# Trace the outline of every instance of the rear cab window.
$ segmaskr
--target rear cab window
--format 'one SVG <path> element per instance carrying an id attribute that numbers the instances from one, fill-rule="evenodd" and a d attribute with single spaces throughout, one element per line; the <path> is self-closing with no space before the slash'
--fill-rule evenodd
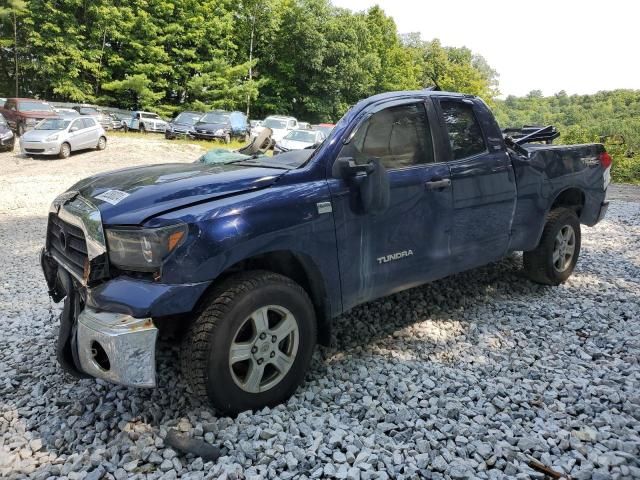
<path id="1" fill-rule="evenodd" d="M 434 163 L 434 156 L 432 136 L 425 109 L 423 103 L 416 103 L 390 107 L 375 113 L 358 127 L 357 131 L 349 143 L 343 147 L 339 156 L 351 158 L 358 164 L 368 163 L 372 158 L 379 158 L 386 169 L 393 170 L 421 164 Z"/>
<path id="2" fill-rule="evenodd" d="M 447 133 L 450 147 L 452 160 L 457 160 L 471 157 L 486 152 L 487 148 L 482 131 L 473 109 L 473 104 L 462 101 L 450 100 L 441 100 L 440 104 Z"/>

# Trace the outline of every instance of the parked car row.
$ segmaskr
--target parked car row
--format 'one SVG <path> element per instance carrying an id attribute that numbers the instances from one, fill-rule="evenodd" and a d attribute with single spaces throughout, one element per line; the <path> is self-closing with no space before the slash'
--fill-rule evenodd
<path id="1" fill-rule="evenodd" d="M 103 131 L 114 130 L 164 133 L 167 139 L 174 139 L 180 136 L 206 140 L 220 140 L 227 144 L 236 139 L 247 142 L 256 137 L 265 129 L 270 129 L 271 145 L 275 153 L 314 147 L 321 143 L 333 128 L 332 124 L 311 125 L 306 122 L 299 122 L 295 117 L 278 115 L 269 116 L 263 120 L 249 120 L 242 112 L 217 110 L 208 112 L 184 111 L 167 123 L 157 113 L 145 111 L 129 111 L 108 110 L 85 104 L 80 105 L 60 104 L 55 107 L 46 101 L 22 98 L 10 98 L 0 104 L 0 112 L 3 116 L 3 124 L 12 132 L 11 136 L 1 132 L 0 149 L 10 142 L 15 142 L 14 136 L 21 137 L 34 128 L 46 119 L 54 118 L 66 120 L 54 125 L 66 125 L 65 132 L 70 133 L 67 129 L 75 128 L 82 131 L 83 122 L 76 123 L 68 121 L 80 117 L 93 118 Z M 30 148 L 50 152 L 63 145 L 63 143 L 41 148 Z M 69 152 L 75 148 L 79 148 L 77 140 L 68 141 Z M 56 154 L 62 155 L 63 151 L 58 150 Z M 55 123 L 46 123 L 48 127 Z"/>

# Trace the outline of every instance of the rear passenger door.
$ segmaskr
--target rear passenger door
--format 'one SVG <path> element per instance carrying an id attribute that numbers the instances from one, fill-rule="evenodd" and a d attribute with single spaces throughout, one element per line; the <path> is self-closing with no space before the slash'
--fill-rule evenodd
<path id="1" fill-rule="evenodd" d="M 459 271 L 488 263 L 503 257 L 508 248 L 512 221 L 516 198 L 515 178 L 510 158 L 504 146 L 501 133 L 490 111 L 480 100 L 460 97 L 438 97 L 436 103 L 439 108 L 443 136 L 448 140 L 448 161 L 452 185 L 453 201 L 453 216 L 450 245 L 452 265 Z"/>
<path id="2" fill-rule="evenodd" d="M 84 126 L 83 135 L 83 148 L 93 148 L 97 146 L 99 136 L 97 120 L 92 117 L 82 118 Z"/>

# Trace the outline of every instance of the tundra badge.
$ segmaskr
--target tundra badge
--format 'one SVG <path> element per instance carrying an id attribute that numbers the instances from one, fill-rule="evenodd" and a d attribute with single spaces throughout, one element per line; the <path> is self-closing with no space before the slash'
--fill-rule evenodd
<path id="1" fill-rule="evenodd" d="M 411 256 L 413 255 L 413 251 L 410 248 L 409 250 L 398 252 L 381 257 L 378 257 L 377 260 L 379 264 L 388 263 L 386 262 L 394 261 Z"/>

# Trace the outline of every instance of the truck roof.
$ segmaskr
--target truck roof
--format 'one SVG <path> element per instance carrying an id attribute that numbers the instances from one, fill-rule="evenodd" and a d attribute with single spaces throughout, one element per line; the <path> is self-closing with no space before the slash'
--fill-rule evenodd
<path id="1" fill-rule="evenodd" d="M 427 89 L 423 89 L 421 90 L 395 91 L 378 94 L 363 100 L 369 103 L 395 98 L 418 96 L 438 96 L 461 97 L 476 97 L 473 95 L 456 92 L 439 91 Z"/>

